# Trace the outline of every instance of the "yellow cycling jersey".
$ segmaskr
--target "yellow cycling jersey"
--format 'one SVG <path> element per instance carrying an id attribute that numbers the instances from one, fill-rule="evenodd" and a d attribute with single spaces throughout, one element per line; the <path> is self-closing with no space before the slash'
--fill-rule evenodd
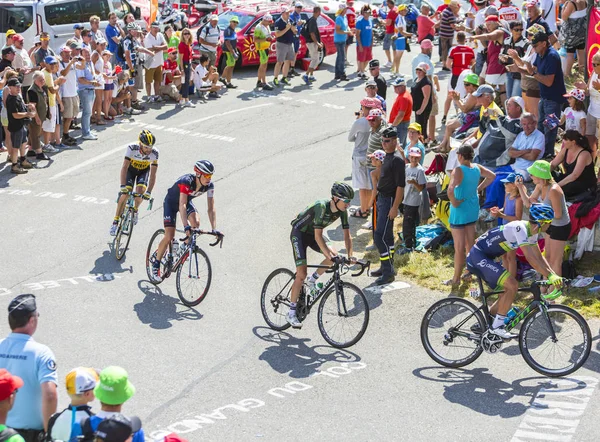
<path id="1" fill-rule="evenodd" d="M 159 152 L 157 148 L 153 147 L 151 153 L 147 155 L 141 152 L 139 144 L 132 144 L 127 147 L 125 158 L 130 161 L 130 166 L 136 169 L 141 170 L 146 169 L 153 165 L 157 166 L 158 162 Z"/>

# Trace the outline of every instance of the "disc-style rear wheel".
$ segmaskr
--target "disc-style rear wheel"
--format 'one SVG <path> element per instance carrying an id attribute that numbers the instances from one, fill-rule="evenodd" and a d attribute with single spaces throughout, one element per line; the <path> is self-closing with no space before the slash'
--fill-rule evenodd
<path id="1" fill-rule="evenodd" d="M 133 209 L 127 208 L 123 216 L 119 225 L 117 234 L 115 238 L 114 247 L 117 260 L 121 260 L 124 256 L 128 248 L 131 238 L 134 226 L 133 221 Z"/>
<path id="2" fill-rule="evenodd" d="M 204 300 L 209 291 L 212 277 L 212 270 L 210 260 L 204 251 L 196 246 L 194 251 L 187 251 L 184 259 L 177 270 L 176 279 L 176 286 L 178 295 L 181 301 L 186 305 L 191 307 L 196 306 Z"/>
<path id="3" fill-rule="evenodd" d="M 161 261 L 160 267 L 160 274 L 161 278 L 160 280 L 156 280 L 153 275 L 153 264 L 156 260 L 156 252 L 160 243 L 165 235 L 164 229 L 159 229 L 152 236 L 148 245 L 146 256 L 146 265 L 147 275 L 151 283 L 155 285 L 159 284 L 170 275 L 170 269 L 171 265 L 170 261 L 172 252 L 170 243 Z"/>
<path id="4" fill-rule="evenodd" d="M 291 296 L 291 291 L 295 276 L 293 272 L 288 269 L 280 268 L 272 272 L 267 278 L 263 286 L 261 293 L 261 310 L 265 321 L 269 327 L 275 330 L 281 331 L 290 327 L 287 318 Z"/>

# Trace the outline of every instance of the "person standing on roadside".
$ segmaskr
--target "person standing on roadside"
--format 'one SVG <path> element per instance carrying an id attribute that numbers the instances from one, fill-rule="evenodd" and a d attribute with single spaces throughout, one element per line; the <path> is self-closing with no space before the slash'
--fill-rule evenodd
<path id="1" fill-rule="evenodd" d="M 27 126 L 36 115 L 35 108 L 32 104 L 25 105 L 21 95 L 21 85 L 17 78 L 10 78 L 7 83 L 9 94 L 6 100 L 6 105 L 8 120 L 8 132 L 10 133 L 12 148 L 9 147 L 9 157 L 12 164 L 11 169 L 11 173 L 18 174 L 24 174 L 34 166 L 26 159 L 25 155 L 27 147 L 27 137 L 28 133 Z"/>
<path id="2" fill-rule="evenodd" d="M 15 50 L 15 57 L 13 61 L 13 68 L 23 77 L 22 86 L 22 93 L 26 102 L 27 102 L 27 91 L 33 82 L 33 73 L 40 68 L 34 65 L 26 49 L 24 49 L 24 40 L 22 36 L 16 33 L 13 37 L 13 46 Z"/>
<path id="3" fill-rule="evenodd" d="M 2 52 L 2 58 L 0 61 L 0 73 L 4 71 L 4 70 L 8 68 L 11 69 L 13 68 L 13 61 L 15 57 L 15 50 L 12 46 L 8 46 L 4 48 L 3 48 L 1 54 Z"/>
<path id="4" fill-rule="evenodd" d="M 84 26 L 82 24 L 76 23 L 78 24 L 73 25 L 73 37 L 70 38 L 75 41 L 76 41 L 81 44 L 83 44 L 82 31 L 84 30 Z"/>
<path id="5" fill-rule="evenodd" d="M 405 77 L 398 77 L 392 84 L 397 96 L 392 107 L 389 117 L 389 124 L 396 129 L 400 146 L 404 148 L 406 145 L 408 130 L 412 113 L 413 101 L 411 94 L 407 91 Z"/>
<path id="6" fill-rule="evenodd" d="M 352 126 L 348 135 L 348 141 L 355 143 L 352 155 L 352 188 L 359 188 L 359 195 L 360 207 L 353 212 L 352 216 L 358 218 L 368 218 L 370 208 L 368 205 L 370 199 L 372 186 L 370 181 L 367 156 L 368 144 L 371 129 L 367 120 L 364 111 L 371 108 L 375 103 L 372 99 L 363 99 L 361 102 L 361 111 L 357 113 L 357 117 Z"/>
<path id="7" fill-rule="evenodd" d="M 336 14 L 334 36 L 334 42 L 337 52 L 335 64 L 335 80 L 344 81 L 349 81 L 349 79 L 345 73 L 345 62 L 346 44 L 348 36 L 353 32 L 349 29 L 346 14 L 347 7 L 344 3 L 340 3 L 339 8 Z"/>
<path id="8" fill-rule="evenodd" d="M 45 84 L 44 74 L 41 71 L 34 73 L 34 80 L 32 85 L 28 91 L 28 102 L 36 106 L 36 115 L 32 118 L 28 128 L 28 136 L 30 147 L 26 157 L 34 156 L 38 160 L 51 160 L 43 152 L 40 143 L 40 138 L 42 134 L 42 125 L 45 120 L 50 118 L 50 114 L 48 100 L 48 90 Z"/>
<path id="9" fill-rule="evenodd" d="M 216 53 L 219 46 L 220 36 L 221 31 L 218 25 L 218 17 L 216 14 L 212 14 L 209 18 L 209 23 L 207 24 L 198 31 L 197 38 L 201 55 L 206 55 L 209 60 L 209 68 L 216 64 Z"/>
<path id="10" fill-rule="evenodd" d="M 277 61 L 274 68 L 274 76 L 273 83 L 275 86 L 279 86 L 279 74 L 281 70 L 283 75 L 281 83 L 285 85 L 290 85 L 288 77 L 289 69 L 290 71 L 291 62 L 295 60 L 295 56 L 293 44 L 294 36 L 297 31 L 295 27 L 290 20 L 290 10 L 283 6 L 280 17 L 275 23 L 275 31 L 274 33 L 277 40 L 276 47 Z"/>
<path id="11" fill-rule="evenodd" d="M 447 8 L 443 11 L 441 16 L 439 33 L 441 50 L 441 61 L 443 65 L 442 71 L 450 71 L 450 68 L 446 67 L 446 62 L 450 49 L 452 46 L 455 33 L 455 29 L 457 21 L 457 17 L 460 10 L 460 5 L 457 0 L 451 0 Z"/>
<path id="12" fill-rule="evenodd" d="M 38 442 L 46 429 L 50 416 L 57 411 L 57 385 L 56 360 L 52 351 L 46 346 L 35 341 L 32 337 L 38 328 L 39 314 L 37 310 L 35 295 L 30 294 L 23 294 L 16 297 L 8 304 L 8 322 L 12 332 L 7 337 L 0 341 L 0 367 L 23 379 L 24 385 L 20 388 L 12 409 L 8 414 L 7 425 L 19 432 L 26 442 Z"/>
<path id="13" fill-rule="evenodd" d="M 290 15 L 290 20 L 292 24 L 296 27 L 296 32 L 294 35 L 293 45 L 294 49 L 294 59 L 291 65 L 289 76 L 297 76 L 301 75 L 295 70 L 298 52 L 300 47 L 300 36 L 302 32 L 303 27 L 305 24 L 301 17 L 301 13 L 304 5 L 300 2 L 296 2 L 294 5 L 294 11 Z"/>
<path id="14" fill-rule="evenodd" d="M 230 24 L 225 30 L 223 40 L 224 38 L 223 51 L 226 56 L 226 66 L 221 79 L 226 88 L 230 89 L 234 89 L 238 87 L 231 83 L 233 72 L 236 64 L 239 58 L 239 52 L 237 48 L 237 26 L 239 26 L 239 16 L 233 15 L 230 20 Z"/>
<path id="15" fill-rule="evenodd" d="M 373 21 L 371 17 L 371 7 L 367 4 L 362 7 L 361 11 L 361 15 L 356 22 L 355 28 L 357 48 L 357 76 L 365 80 L 367 79 L 366 69 L 373 56 L 372 54 L 373 36 Z"/>
<path id="16" fill-rule="evenodd" d="M 387 62 L 384 67 L 391 68 L 393 64 L 393 59 L 392 55 L 395 56 L 395 46 L 393 43 L 393 38 L 395 35 L 395 26 L 396 20 L 398 16 L 398 12 L 396 8 L 394 0 L 387 0 L 386 2 L 388 9 L 387 15 L 385 21 L 385 36 L 383 42 L 383 47 L 387 60 Z M 392 51 L 391 55 L 390 48 Z"/>
<path id="17" fill-rule="evenodd" d="M 40 36 L 40 46 L 33 54 L 34 60 L 37 67 L 44 68 L 44 61 L 47 56 L 56 56 L 55 52 L 50 48 L 49 43 L 50 37 L 48 32 L 41 32 L 39 38 Z"/>
<path id="18" fill-rule="evenodd" d="M 266 78 L 266 73 L 268 65 L 269 51 L 272 39 L 271 32 L 269 26 L 273 20 L 271 14 L 265 14 L 262 18 L 261 22 L 254 28 L 253 37 L 254 43 L 259 56 L 259 63 L 257 83 L 256 88 L 261 88 L 264 90 L 273 90 L 273 86 L 267 83 Z"/>
<path id="19" fill-rule="evenodd" d="M 108 24 L 105 30 L 106 39 L 108 43 L 107 49 L 112 54 L 111 58 L 111 62 L 112 66 L 116 66 L 117 62 L 117 58 L 116 56 L 119 43 L 120 44 L 122 37 L 122 30 L 118 22 L 118 18 L 115 12 L 111 12 L 108 16 Z M 166 27 L 165 32 L 166 34 Z"/>
<path id="20" fill-rule="evenodd" d="M 8 414 L 13 407 L 18 389 L 22 388 L 24 384 L 23 380 L 19 377 L 13 375 L 5 369 L 0 369 L 0 436 L 4 442 L 25 442 L 22 436 L 15 430 L 6 426 L 6 422 Z"/>
<path id="21" fill-rule="evenodd" d="M 306 84 L 316 81 L 314 74 L 314 70 L 319 66 L 319 55 L 322 50 L 323 46 L 318 26 L 318 19 L 321 14 L 321 9 L 318 5 L 313 8 L 313 16 L 309 19 L 305 25 L 305 31 L 304 35 L 310 58 L 310 63 L 307 72 L 302 77 Z"/>
<path id="22" fill-rule="evenodd" d="M 90 43 L 94 52 L 96 50 L 96 46 L 100 40 L 105 40 L 103 32 L 100 29 L 100 17 L 96 15 L 92 15 L 89 19 L 90 27 L 89 35 L 91 36 L 91 41 Z"/>
<path id="23" fill-rule="evenodd" d="M 160 26 L 158 22 L 153 22 L 150 28 L 150 32 L 145 36 L 144 43 L 144 47 L 153 53 L 149 66 L 146 70 L 145 75 L 145 83 L 147 96 L 149 102 L 159 102 L 163 101 L 160 95 L 160 88 L 163 76 L 162 67 L 164 62 L 163 51 L 167 51 L 168 47 L 166 40 L 160 31 Z M 152 83 L 154 84 L 154 96 L 151 95 Z"/>
<path id="24" fill-rule="evenodd" d="M 181 99 L 179 104 L 184 107 L 195 107 L 195 104 L 189 100 L 189 93 L 191 77 L 192 48 L 193 38 L 190 29 L 184 28 L 181 35 L 181 40 L 178 47 L 179 55 L 180 70 L 184 77 L 184 81 L 182 82 L 180 91 Z M 172 54 L 177 52 L 171 49 L 170 52 Z"/>
<path id="25" fill-rule="evenodd" d="M 345 54 L 345 67 L 353 66 L 348 60 L 348 48 L 354 43 L 354 39 L 357 19 L 356 15 L 356 11 L 353 6 L 354 6 L 354 0 L 346 0 L 346 7 L 347 5 L 346 14 L 346 18 L 348 22 L 348 26 L 351 34 L 347 36 Z"/>
<path id="26" fill-rule="evenodd" d="M 377 93 L 378 92 L 377 87 L 377 83 L 373 80 L 369 80 L 366 82 L 365 89 L 368 98 L 373 98 L 377 99 L 380 103 L 380 107 L 385 114 L 387 111 L 387 105 L 386 100 Z"/>
<path id="27" fill-rule="evenodd" d="M 72 121 L 76 118 L 79 111 L 79 100 L 75 64 L 81 65 L 83 58 L 79 55 L 72 57 L 72 50 L 66 45 L 60 49 L 60 55 L 59 68 L 60 76 L 65 78 L 65 82 L 60 87 L 60 93 L 63 105 L 63 130 L 62 143 L 68 146 L 73 146 L 77 145 L 76 139 L 70 136 L 69 132 Z"/>
<path id="28" fill-rule="evenodd" d="M 385 100 L 387 93 L 387 82 L 383 77 L 380 72 L 380 64 L 379 60 L 375 59 L 369 62 L 369 69 L 370 73 L 373 77 L 373 81 L 375 81 L 377 86 L 377 94 Z"/>
<path id="29" fill-rule="evenodd" d="M 82 51 L 83 60 L 81 64 L 77 66 L 76 73 L 78 84 L 78 91 L 82 112 L 81 120 L 82 132 L 82 140 L 97 140 L 98 136 L 91 132 L 91 120 L 94 97 L 94 88 L 99 85 L 91 58 L 89 48 L 83 48 Z"/>

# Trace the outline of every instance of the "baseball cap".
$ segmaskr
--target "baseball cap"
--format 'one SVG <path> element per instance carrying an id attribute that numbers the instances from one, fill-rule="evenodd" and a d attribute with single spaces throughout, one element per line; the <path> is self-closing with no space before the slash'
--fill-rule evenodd
<path id="1" fill-rule="evenodd" d="M 368 116 L 365 118 L 370 121 L 375 119 L 376 118 L 381 118 L 383 117 L 383 113 L 381 109 L 375 108 L 376 109 L 371 109 Z"/>
<path id="2" fill-rule="evenodd" d="M 343 2 L 340 2 L 338 6 L 338 11 L 343 11 L 341 10 L 347 9 L 347 5 Z"/>
<path id="3" fill-rule="evenodd" d="M 405 4 L 400 4 L 397 8 L 398 11 L 403 11 L 407 9 L 407 5 Z"/>
<path id="4" fill-rule="evenodd" d="M 523 111 L 525 110 L 525 105 L 524 100 L 522 97 L 518 96 L 512 96 L 514 97 L 510 97 L 509 100 L 512 100 L 516 102 Z"/>
<path id="5" fill-rule="evenodd" d="M 127 23 L 126 29 L 129 30 L 139 30 L 141 29 L 137 23 L 136 22 L 132 22 L 128 24 Z"/>
<path id="6" fill-rule="evenodd" d="M 136 390 L 132 383 L 128 379 L 128 375 L 126 370 L 120 367 L 114 366 L 109 366 L 100 372 L 99 381 L 94 390 L 96 398 L 101 402 L 108 405 L 120 405 L 124 403 L 134 395 Z"/>
<path id="7" fill-rule="evenodd" d="M 218 15 L 214 14 L 211 14 L 209 18 L 209 22 L 210 21 L 218 20 Z"/>
<path id="8" fill-rule="evenodd" d="M 22 41 L 25 39 L 19 34 L 14 34 L 12 38 L 13 38 L 13 41 Z"/>
<path id="9" fill-rule="evenodd" d="M 487 94 L 492 94 L 494 93 L 494 89 L 492 86 L 484 84 L 484 85 L 479 86 L 477 90 L 473 93 L 473 96 L 478 97 L 482 96 L 484 94 L 489 93 Z"/>
<path id="10" fill-rule="evenodd" d="M 513 183 L 516 181 L 517 175 L 516 173 L 509 173 L 504 179 L 500 180 L 501 182 L 506 183 Z"/>
<path id="11" fill-rule="evenodd" d="M 303 7 L 304 5 L 300 2 L 296 2 L 295 5 L 296 9 L 298 7 Z"/>
<path id="12" fill-rule="evenodd" d="M 44 62 L 47 64 L 54 64 L 58 63 L 58 60 L 53 56 L 48 56 L 44 58 Z"/>
<path id="13" fill-rule="evenodd" d="M 415 123 L 411 123 L 408 127 L 409 130 L 414 130 L 420 133 L 422 132 L 422 127 L 419 123 L 413 122 Z"/>
<path id="14" fill-rule="evenodd" d="M 156 21 L 155 21 L 151 23 L 151 27 L 160 28 L 160 24 Z"/>
<path id="15" fill-rule="evenodd" d="M 93 368 L 81 367 L 77 367 L 69 372 L 66 376 L 66 387 L 68 394 L 72 395 L 81 394 L 87 391 L 93 390 L 96 386 L 99 379 L 97 371 Z"/>
<path id="16" fill-rule="evenodd" d="M 478 75 L 474 73 L 469 73 L 471 74 L 467 74 L 464 79 L 464 82 L 477 86 L 479 85 L 479 79 Z"/>
<path id="17" fill-rule="evenodd" d="M 429 39 L 423 39 L 420 44 L 420 47 L 423 49 L 428 49 L 433 48 L 433 44 L 431 40 Z"/>
<path id="18" fill-rule="evenodd" d="M 13 46 L 8 46 L 2 49 L 2 55 L 3 57 L 11 53 L 14 54 L 15 52 L 14 48 L 11 47 Z"/>
<path id="19" fill-rule="evenodd" d="M 103 44 L 107 44 L 107 40 L 106 40 L 103 38 L 98 38 L 100 39 L 96 40 L 96 44 L 99 45 Z"/>
<path id="20" fill-rule="evenodd" d="M 368 80 L 365 84 L 365 88 L 366 87 L 374 86 L 377 87 L 377 82 L 375 80 L 371 79 L 372 80 Z"/>
<path id="21" fill-rule="evenodd" d="M 488 6 L 490 7 L 486 8 L 484 15 L 485 17 L 490 16 L 498 16 L 499 14 L 499 13 L 498 9 L 494 6 Z"/>
<path id="22" fill-rule="evenodd" d="M 387 128 L 382 131 L 382 137 L 389 138 L 396 138 L 397 136 L 397 132 L 396 128 L 392 126 L 388 126 Z"/>
<path id="23" fill-rule="evenodd" d="M 369 68 L 379 67 L 380 65 L 380 63 L 378 59 L 374 59 L 369 62 Z"/>
<path id="24" fill-rule="evenodd" d="M 485 22 L 499 22 L 499 17 L 496 15 L 489 15 L 485 18 Z"/>
<path id="25" fill-rule="evenodd" d="M 540 6 L 540 4 L 539 0 L 531 0 L 526 3 L 526 7 L 533 7 Z"/>
<path id="26" fill-rule="evenodd" d="M 33 42 L 35 46 L 35 44 L 39 44 L 41 43 L 41 39 L 40 35 L 37 35 L 35 36 Z"/>
<path id="27" fill-rule="evenodd" d="M 526 31 L 529 34 L 534 35 L 540 32 L 546 33 L 545 32 L 545 28 L 541 25 L 538 23 L 536 23 L 529 27 Z"/>
<path id="28" fill-rule="evenodd" d="M 168 49 L 168 54 L 177 53 L 178 49 L 174 47 L 172 47 Z"/>
<path id="29" fill-rule="evenodd" d="M 544 32 L 537 32 L 539 33 L 535 33 L 532 39 L 532 43 L 535 44 L 541 42 L 548 41 L 548 35 Z"/>
<path id="30" fill-rule="evenodd" d="M 142 426 L 141 421 L 138 417 L 133 416 L 129 418 L 119 413 L 102 420 L 98 425 L 95 435 L 96 437 L 101 439 L 105 442 L 125 442 L 134 433 L 140 430 Z"/>
<path id="31" fill-rule="evenodd" d="M 576 88 L 565 94 L 562 96 L 567 97 L 572 97 L 579 101 L 583 102 L 585 99 L 585 92 L 581 90 Z"/>
<path id="32" fill-rule="evenodd" d="M 23 294 L 14 298 L 9 304 L 8 309 L 9 315 L 12 315 L 13 317 L 26 316 L 32 313 L 36 312 L 37 308 L 34 294 Z M 10 78 L 7 83 L 8 86 L 20 86 L 21 84 L 17 78 Z"/>
<path id="33" fill-rule="evenodd" d="M 5 369 L 0 369 L 0 401 L 3 401 L 9 398 L 13 393 L 24 385 L 23 380 L 19 377 L 13 375 Z"/>
<path id="34" fill-rule="evenodd" d="M 422 155 L 422 154 L 421 150 L 417 147 L 410 147 L 408 155 L 410 156 L 421 157 Z"/>
<path id="35" fill-rule="evenodd" d="M 263 20 L 266 21 L 273 21 L 272 15 L 270 14 L 266 14 L 263 16 Z"/>
<path id="36" fill-rule="evenodd" d="M 104 50 L 104 52 L 103 50 L 101 54 L 102 56 L 107 55 L 111 56 L 114 54 L 108 50 Z"/>
<path id="37" fill-rule="evenodd" d="M 423 62 L 420 62 L 415 69 L 417 70 L 421 70 L 426 73 L 430 67 L 427 63 Z"/>
<path id="38" fill-rule="evenodd" d="M 281 9 L 281 13 L 289 13 L 290 11 L 290 9 L 286 6 L 282 6 Z"/>
<path id="39" fill-rule="evenodd" d="M 77 24 L 73 25 L 73 27 L 74 30 L 79 29 L 83 30 L 84 29 L 84 25 L 82 24 Z"/>
<path id="40" fill-rule="evenodd" d="M 63 46 L 59 49 L 59 53 L 66 52 L 71 52 L 71 48 L 67 46 Z"/>
<path id="41" fill-rule="evenodd" d="M 6 31 L 5 37 L 8 38 L 13 35 L 16 35 L 16 31 L 12 29 L 8 29 L 10 30 Z"/>
<path id="42" fill-rule="evenodd" d="M 78 42 L 76 41 L 74 41 L 70 43 L 69 46 L 72 50 L 80 50 L 82 49 L 82 45 Z"/>
<path id="43" fill-rule="evenodd" d="M 380 161 L 383 161 L 386 155 L 385 151 L 384 151 L 380 149 L 376 150 L 371 154 L 368 155 L 369 158 L 374 158 Z"/>
<path id="44" fill-rule="evenodd" d="M 392 80 L 391 85 L 395 87 L 398 86 L 405 86 L 406 84 L 404 77 L 397 77 L 393 82 Z"/>
<path id="45" fill-rule="evenodd" d="M 234 22 L 239 23 L 240 21 L 238 16 L 237 15 L 233 15 L 230 20 L 230 22 Z"/>
<path id="46" fill-rule="evenodd" d="M 381 102 L 379 99 L 370 97 L 365 97 L 360 101 L 360 105 L 365 107 L 372 108 L 381 108 L 382 106 Z"/>

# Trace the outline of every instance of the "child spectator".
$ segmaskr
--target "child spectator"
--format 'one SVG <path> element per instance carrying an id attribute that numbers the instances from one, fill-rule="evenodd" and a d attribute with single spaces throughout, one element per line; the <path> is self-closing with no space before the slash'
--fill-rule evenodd
<path id="1" fill-rule="evenodd" d="M 97 371 L 91 368 L 79 367 L 70 371 L 66 377 L 66 389 L 71 401 L 68 407 L 52 416 L 49 421 L 48 430 L 52 440 L 56 441 L 73 442 L 77 441 L 78 436 L 82 435 L 81 421 L 93 415 L 91 408 L 88 404 L 95 400 L 94 389 L 98 383 L 99 377 Z"/>
<path id="2" fill-rule="evenodd" d="M 585 136 L 586 130 L 586 120 L 587 116 L 585 110 L 585 106 L 584 102 L 585 98 L 585 93 L 579 89 L 573 89 L 563 96 L 567 97 L 569 106 L 562 113 L 560 123 L 565 125 L 565 131 L 570 130 L 575 130 Z"/>
<path id="3" fill-rule="evenodd" d="M 412 252 L 416 246 L 416 228 L 419 223 L 420 219 L 419 209 L 422 202 L 422 192 L 426 185 L 425 169 L 420 165 L 421 155 L 421 150 L 417 147 L 410 147 L 408 154 L 408 158 L 409 162 L 406 166 L 406 182 L 405 193 L 403 203 L 403 229 L 402 229 L 405 245 L 405 247 L 399 252 L 401 255 Z"/>
<path id="4" fill-rule="evenodd" d="M 111 59 L 113 54 L 110 51 L 106 50 L 101 53 L 104 63 L 104 68 L 103 75 L 104 79 L 103 102 L 103 111 L 105 120 L 111 121 L 115 119 L 111 114 L 110 109 L 113 96 L 113 91 L 115 87 L 114 80 L 117 78 L 113 70 Z"/>
<path id="5" fill-rule="evenodd" d="M 370 154 L 366 156 L 371 159 L 371 164 L 375 169 L 371 170 L 370 173 L 372 185 L 372 190 L 370 199 L 368 207 L 372 208 L 373 213 L 372 218 L 372 225 L 375 226 L 377 221 L 377 211 L 376 207 L 377 197 L 377 187 L 378 183 L 381 173 L 381 168 L 386 154 L 384 150 L 379 149 Z M 371 246 L 367 247 L 367 250 L 376 250 L 375 244 Z"/>

